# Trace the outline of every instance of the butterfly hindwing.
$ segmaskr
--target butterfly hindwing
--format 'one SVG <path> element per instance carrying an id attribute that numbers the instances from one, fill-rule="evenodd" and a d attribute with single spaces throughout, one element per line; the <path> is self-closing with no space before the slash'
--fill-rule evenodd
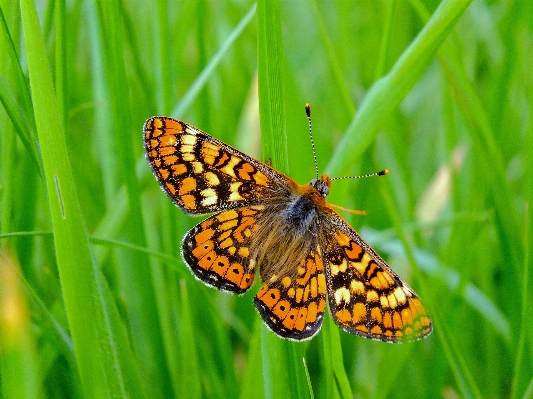
<path id="1" fill-rule="evenodd" d="M 182 257 L 197 278 L 210 286 L 239 294 L 243 293 L 252 285 L 254 277 L 254 269 L 256 262 L 250 250 L 250 243 L 258 227 L 258 220 L 261 216 L 262 207 L 245 207 L 221 212 L 210 217 L 193 228 L 185 236 L 182 243 Z"/>
<path id="2" fill-rule="evenodd" d="M 311 252 L 299 262 L 293 275 L 286 274 L 272 277 L 263 282 L 263 286 L 254 298 L 254 302 L 263 320 L 272 331 L 282 337 L 294 340 L 302 340 L 311 338 L 320 330 L 323 318 L 326 301 L 326 283 L 324 265 L 317 249 Z"/>

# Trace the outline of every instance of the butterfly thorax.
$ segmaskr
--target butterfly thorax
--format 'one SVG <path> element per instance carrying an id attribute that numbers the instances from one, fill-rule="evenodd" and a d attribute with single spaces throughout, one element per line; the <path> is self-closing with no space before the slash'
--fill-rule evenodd
<path id="1" fill-rule="evenodd" d="M 288 229 L 293 230 L 298 234 L 304 234 L 309 233 L 314 234 L 319 229 L 320 221 L 320 214 L 327 206 L 324 199 L 328 194 L 331 181 L 329 177 L 324 175 L 319 179 L 315 179 L 306 185 L 298 185 L 298 187 L 291 195 L 285 208 L 281 211 L 281 215 L 285 221 Z"/>

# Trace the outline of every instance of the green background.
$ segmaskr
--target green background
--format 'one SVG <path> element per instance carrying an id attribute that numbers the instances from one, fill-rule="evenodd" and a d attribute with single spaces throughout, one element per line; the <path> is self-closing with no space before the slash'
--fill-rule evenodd
<path id="1" fill-rule="evenodd" d="M 241 1 L 59 1 L 0 0 L 0 157 L 0 398 L 57 397 L 148 397 L 152 398 L 405 397 L 531 397 L 533 393 L 532 296 L 528 287 L 531 227 L 533 128 L 533 3 L 525 1 L 333 1 L 329 0 Z M 340 178 L 390 168 L 387 177 L 334 181 L 328 201 L 347 208 L 367 211 L 365 216 L 343 215 L 418 293 L 434 319 L 434 334 L 420 342 L 394 345 L 367 340 L 343 332 L 327 316 L 321 332 L 312 340 L 297 344 L 279 339 L 265 329 L 252 303 L 258 284 L 241 297 L 220 293 L 195 280 L 180 258 L 180 243 L 185 231 L 201 220 L 185 216 L 160 190 L 143 156 L 142 125 L 152 115 L 174 116 L 261 160 L 267 160 L 303 185 L 315 176 L 304 105 L 311 103 L 319 172 Z"/>

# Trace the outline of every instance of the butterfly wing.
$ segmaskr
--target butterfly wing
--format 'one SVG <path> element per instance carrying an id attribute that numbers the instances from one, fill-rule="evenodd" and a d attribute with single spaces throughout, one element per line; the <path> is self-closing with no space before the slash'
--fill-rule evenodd
<path id="1" fill-rule="evenodd" d="M 368 338 L 389 342 L 401 342 L 419 340 L 432 332 L 432 324 L 429 315 L 416 294 L 351 227 L 338 216 L 338 226 L 330 231 L 331 236 L 324 240 L 324 256 L 327 264 L 328 296 L 331 313 L 336 323 L 346 331 Z"/>
<path id="2" fill-rule="evenodd" d="M 256 262 L 255 256 L 250 249 L 253 234 L 259 229 L 259 223 L 264 207 L 258 206 L 255 207 L 244 207 L 215 214 L 191 229 L 185 236 L 182 243 L 182 257 L 195 276 L 209 286 L 239 294 L 243 293 L 252 285 L 254 277 L 254 269 Z"/>
<path id="3" fill-rule="evenodd" d="M 161 187 L 177 206 L 190 214 L 202 214 L 258 204 L 276 195 L 276 191 L 295 184 L 292 180 L 264 164 L 246 155 L 203 132 L 183 122 L 167 117 L 152 117 L 144 124 L 144 145 L 146 157 Z"/>
<path id="4" fill-rule="evenodd" d="M 282 337 L 293 340 L 302 340 L 311 338 L 320 330 L 326 302 L 326 280 L 323 262 L 317 248 L 309 253 L 297 264 L 297 273 L 273 276 L 265 281 L 254 299 L 255 304 L 261 316 L 266 324 L 273 332 Z M 265 269 L 265 265 L 261 265 L 262 269 Z M 292 270 L 281 268 L 280 270 Z"/>

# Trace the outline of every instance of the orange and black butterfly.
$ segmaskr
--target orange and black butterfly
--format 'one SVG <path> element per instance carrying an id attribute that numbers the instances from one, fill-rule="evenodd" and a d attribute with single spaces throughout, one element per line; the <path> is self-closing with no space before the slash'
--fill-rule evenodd
<path id="1" fill-rule="evenodd" d="M 346 331 L 368 338 L 389 342 L 413 341 L 427 336 L 432 330 L 431 320 L 417 295 L 325 200 L 332 181 L 326 174 L 303 186 L 258 160 L 248 156 L 202 131 L 181 121 L 166 117 L 152 117 L 144 124 L 144 144 L 146 157 L 161 187 L 177 206 L 191 215 L 214 214 L 190 230 L 182 240 L 182 257 L 195 276 L 208 285 L 226 291 L 241 294 L 250 288 L 258 268 L 262 286 L 253 301 L 267 326 L 279 336 L 293 340 L 304 340 L 312 337 L 320 330 L 327 302 L 334 321 Z"/>

